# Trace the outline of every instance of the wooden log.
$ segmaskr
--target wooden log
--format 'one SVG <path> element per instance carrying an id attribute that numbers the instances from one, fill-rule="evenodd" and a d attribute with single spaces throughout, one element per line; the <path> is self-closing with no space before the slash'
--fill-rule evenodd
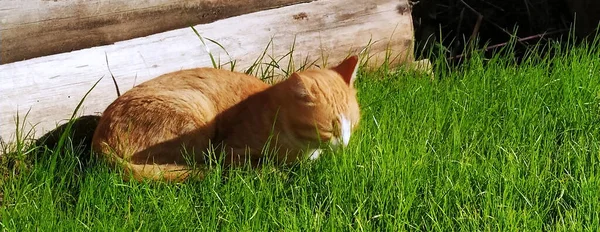
<path id="1" fill-rule="evenodd" d="M 96 46 L 111 44 L 115 42 L 149 35 L 157 33 L 203 23 L 208 23 L 220 19 L 287 5 L 312 1 L 310 0 L 275 0 L 271 1 L 251 0 L 155 0 L 134 1 L 122 0 L 74 1 L 27 1 L 7 0 L 0 3 L 0 51 L 0 64 L 65 52 Z"/>
<path id="2" fill-rule="evenodd" d="M 21 118 L 29 111 L 25 131 L 35 125 L 36 137 L 68 119 L 80 100 L 96 81 L 103 78 L 86 99 L 78 115 L 99 115 L 117 96 L 109 69 L 115 77 L 122 93 L 135 85 L 165 73 L 187 68 L 211 66 L 211 61 L 203 45 L 189 27 L 108 45 L 0 65 L 0 92 L 2 96 L 0 103 L 0 136 L 9 141 L 13 141 L 16 128 L 15 117 L 18 111 Z M 410 11 L 398 11 L 398 3 L 406 4 L 406 0 L 374 0 L 370 1 L 356 0 L 328 0 L 300 4 L 238 16 L 194 27 L 204 36 L 220 43 L 236 61 L 235 70 L 244 70 L 252 65 L 270 43 L 264 62 L 269 62 L 269 57 L 282 58 L 294 47 L 293 61 L 296 66 L 306 61 L 322 66 L 339 62 L 350 53 L 356 53 L 368 47 L 368 64 L 372 67 L 381 65 L 387 56 L 392 66 L 413 61 L 413 31 Z M 228 57 L 219 46 L 208 42 L 208 47 L 217 59 L 228 62 Z M 279 62 L 282 67 L 288 66 L 287 58 Z M 363 61 L 367 55 L 363 54 Z"/>

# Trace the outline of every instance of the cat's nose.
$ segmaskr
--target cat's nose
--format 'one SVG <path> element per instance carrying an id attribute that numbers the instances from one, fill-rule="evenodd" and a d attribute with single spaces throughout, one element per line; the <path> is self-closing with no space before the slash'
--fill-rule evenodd
<path id="1" fill-rule="evenodd" d="M 345 147 L 349 144 L 348 143 L 347 140 L 342 137 L 333 137 L 330 142 L 332 147 L 332 148 Z"/>
<path id="2" fill-rule="evenodd" d="M 339 144 L 339 139 L 337 137 L 333 137 L 330 142 L 330 143 L 334 148 L 339 146 L 340 142 Z"/>

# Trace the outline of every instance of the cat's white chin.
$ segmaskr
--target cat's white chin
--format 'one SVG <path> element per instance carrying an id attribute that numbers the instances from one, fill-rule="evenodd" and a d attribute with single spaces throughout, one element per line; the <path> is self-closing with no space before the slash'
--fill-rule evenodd
<path id="1" fill-rule="evenodd" d="M 350 140 L 351 134 L 352 133 L 351 124 L 350 120 L 343 115 L 340 116 L 341 126 L 341 134 L 343 145 L 344 147 L 348 145 Z"/>

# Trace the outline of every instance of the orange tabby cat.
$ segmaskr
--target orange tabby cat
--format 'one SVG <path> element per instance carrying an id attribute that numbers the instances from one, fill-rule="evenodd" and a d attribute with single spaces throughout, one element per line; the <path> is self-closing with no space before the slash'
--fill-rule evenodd
<path id="1" fill-rule="evenodd" d="M 137 180 L 146 179 L 184 180 L 190 173 L 189 161 L 182 153 L 193 154 L 192 161 L 204 166 L 207 162 L 204 153 L 214 144 L 225 150 L 224 162 L 226 166 L 247 163 L 257 166 L 264 158 L 264 154 L 274 154 L 274 160 L 279 163 L 289 163 L 308 155 L 312 160 L 320 156 L 320 143 L 330 143 L 334 145 L 347 145 L 352 132 L 359 122 L 360 114 L 353 85 L 358 67 L 358 58 L 353 56 L 331 69 L 309 70 L 292 74 L 287 80 L 270 86 L 254 77 L 239 73 L 209 68 L 190 69 L 166 74 L 136 86 L 115 100 L 103 113 L 93 138 L 92 146 L 95 152 L 101 154 L 112 163 L 121 166 Z"/>

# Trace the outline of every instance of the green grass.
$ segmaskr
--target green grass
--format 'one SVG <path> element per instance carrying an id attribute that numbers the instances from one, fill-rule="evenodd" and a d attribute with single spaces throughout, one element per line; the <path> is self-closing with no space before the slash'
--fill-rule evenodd
<path id="1" fill-rule="evenodd" d="M 78 158 L 81 151 L 67 142 L 64 148 L 54 152 L 25 145 L 5 155 L 1 185 L 3 198 L 0 208 L 0 228 L 11 231 L 115 230 L 174 231 L 188 230 L 269 231 L 337 231 L 356 230 L 379 231 L 414 230 L 463 231 L 580 230 L 597 231 L 600 226 L 600 141 L 600 48 L 583 46 L 566 49 L 556 46 L 549 49 L 553 55 L 540 55 L 534 51 L 520 64 L 516 64 L 509 52 L 487 60 L 479 56 L 471 57 L 462 67 L 448 68 L 443 60 L 436 62 L 436 81 L 410 72 L 388 72 L 384 70 L 360 73 L 358 84 L 362 115 L 361 125 L 346 149 L 325 155 L 315 162 L 304 162 L 290 168 L 266 169 L 259 171 L 235 169 L 227 173 L 228 178 L 221 178 L 221 170 L 216 168 L 202 181 L 189 181 L 181 184 L 123 182 L 119 175 L 92 159 L 92 165 L 83 165 Z M 34 159 L 38 161 L 8 162 L 6 157 L 29 157 L 37 152 L 48 158 Z"/>

